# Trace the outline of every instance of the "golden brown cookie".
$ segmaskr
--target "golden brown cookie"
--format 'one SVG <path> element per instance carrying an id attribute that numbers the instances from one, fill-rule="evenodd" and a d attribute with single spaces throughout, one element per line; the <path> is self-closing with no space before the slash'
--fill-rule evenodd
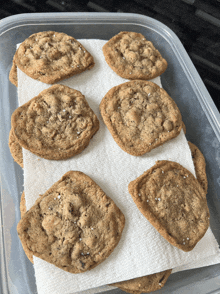
<path id="1" fill-rule="evenodd" d="M 24 167 L 23 162 L 23 154 L 21 145 L 18 142 L 12 130 L 12 128 L 9 133 L 9 148 L 12 156 L 16 163 L 17 162 L 22 168 Z M 37 153 L 36 151 L 36 155 L 41 156 Z"/>
<path id="2" fill-rule="evenodd" d="M 173 270 L 167 270 L 165 271 L 146 276 L 125 281 L 119 282 L 111 285 L 117 287 L 126 292 L 134 294 L 148 293 L 154 291 L 161 289 L 165 284 L 172 271 Z"/>
<path id="3" fill-rule="evenodd" d="M 15 63 L 14 59 L 13 57 L 13 61 L 11 69 L 9 74 L 9 78 L 10 82 L 16 86 L 17 87 L 18 87 L 17 72 L 17 67 Z"/>
<path id="4" fill-rule="evenodd" d="M 94 181 L 82 172 L 74 171 L 68 172 L 36 201 L 34 206 L 25 214 L 18 224 L 17 229 L 24 250 L 70 273 L 81 273 L 90 270 L 98 265 L 110 255 L 117 245 L 121 237 L 125 222 L 124 215 L 115 204 L 112 199 L 108 197 Z"/>
<path id="5" fill-rule="evenodd" d="M 20 207 L 21 219 L 24 216 L 27 210 L 26 208 L 25 193 L 23 192 L 21 196 Z M 29 251 L 31 250 L 25 250 L 25 253 L 30 261 L 31 262 L 33 263 L 33 256 L 32 252 Z"/>
<path id="6" fill-rule="evenodd" d="M 194 164 L 196 175 L 198 181 L 204 190 L 207 195 L 208 186 L 208 182 L 206 172 L 206 164 L 205 159 L 202 153 L 197 146 L 192 143 L 188 141 L 189 146 L 191 150 L 193 162 Z"/>
<path id="7" fill-rule="evenodd" d="M 203 237 L 209 226 L 209 211 L 204 191 L 195 177 L 186 169 L 176 162 L 166 161 L 158 161 L 156 164 L 135 180 L 130 183 L 128 189 L 135 203 L 141 212 L 166 240 L 178 248 L 184 251 L 191 251 L 202 237 Z"/>
<path id="8" fill-rule="evenodd" d="M 33 34 L 21 43 L 15 54 L 14 60 L 16 65 L 25 73 L 32 78 L 48 84 L 53 84 L 59 81 L 80 73 L 88 69 L 91 69 L 94 65 L 94 61 L 92 55 L 84 48 L 82 44 L 72 37 L 66 34 L 52 31 L 46 31 Z"/>
<path id="9" fill-rule="evenodd" d="M 140 79 L 147 80 L 152 79 L 162 74 L 166 70 L 167 66 L 167 61 L 163 58 L 158 50 L 154 46 L 151 42 L 147 40 L 142 34 L 133 32 L 121 32 L 115 36 L 108 41 L 103 47 L 103 52 L 106 61 L 113 71 L 123 78 L 130 79 Z"/>
<path id="10" fill-rule="evenodd" d="M 184 132 L 185 135 L 186 133 L 186 127 L 183 121 L 182 123 L 182 128 Z"/>
<path id="11" fill-rule="evenodd" d="M 139 156 L 144 154 L 161 145 L 165 142 L 177 136 L 180 132 L 182 128 L 182 119 L 181 114 L 176 104 L 170 96 L 164 90 L 154 83 L 147 81 L 134 80 L 134 81 L 127 82 L 112 88 L 105 96 L 100 103 L 100 111 L 104 121 L 115 141 L 124 151 L 132 155 Z"/>
<path id="12" fill-rule="evenodd" d="M 97 117 L 89 106 L 85 98 L 80 92 L 63 85 L 54 85 L 43 91 L 37 96 L 15 110 L 11 118 L 12 129 L 18 142 L 23 148 L 27 149 L 33 153 L 46 159 L 56 160 L 69 158 L 83 151 L 88 145 L 92 137 L 99 130 L 99 122 Z"/>
<path id="13" fill-rule="evenodd" d="M 12 130 L 12 128 L 9 133 L 9 148 L 12 156 L 15 162 L 18 163 L 23 169 L 23 157 L 22 148 L 20 144 L 18 142 Z"/>
<path id="14" fill-rule="evenodd" d="M 26 203 L 24 190 L 21 196 L 20 205 L 20 209 L 21 219 L 23 217 L 27 210 L 26 207 Z"/>

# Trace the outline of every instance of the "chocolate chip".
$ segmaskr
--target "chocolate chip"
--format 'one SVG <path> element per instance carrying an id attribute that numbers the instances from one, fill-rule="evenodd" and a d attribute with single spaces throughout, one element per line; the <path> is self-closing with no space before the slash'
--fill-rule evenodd
<path id="1" fill-rule="evenodd" d="M 85 267 L 85 263 L 80 260 L 80 262 L 82 266 L 83 269 Z"/>

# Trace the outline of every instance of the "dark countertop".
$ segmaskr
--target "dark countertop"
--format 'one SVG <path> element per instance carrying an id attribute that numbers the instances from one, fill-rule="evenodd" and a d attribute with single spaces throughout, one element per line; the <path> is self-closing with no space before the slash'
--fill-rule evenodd
<path id="1" fill-rule="evenodd" d="M 0 5 L 0 19 L 12 15 L 22 13 L 53 12 L 122 12 L 142 14 L 153 18 L 167 25 L 179 38 L 184 46 L 218 109 L 220 112 L 220 20 L 220 0 L 156 0 L 129 0 L 125 1 L 119 0 L 71 0 L 50 0 L 46 1 L 28 0 L 9 0 Z"/>

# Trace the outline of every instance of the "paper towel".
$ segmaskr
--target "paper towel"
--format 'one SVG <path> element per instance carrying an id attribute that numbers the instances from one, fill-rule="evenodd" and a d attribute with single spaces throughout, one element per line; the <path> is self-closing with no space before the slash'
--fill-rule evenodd
<path id="1" fill-rule="evenodd" d="M 54 161 L 45 160 L 23 149 L 24 171 L 24 186 L 27 209 L 31 207 L 39 195 L 44 193 L 50 186 L 61 178 L 63 174 L 70 170 L 80 170 L 92 178 L 116 204 L 121 209 L 125 216 L 126 222 L 122 237 L 118 245 L 111 255 L 101 264 L 92 270 L 81 274 L 70 274 L 34 256 L 34 264 L 38 294 L 72 293 L 116 282 L 126 280 L 185 265 L 193 262 L 190 267 L 195 266 L 197 261 L 201 267 L 204 259 L 209 263 L 207 257 L 211 257 L 213 264 L 213 255 L 215 263 L 220 262 L 218 245 L 210 229 L 207 232 L 203 238 L 191 252 L 184 252 L 169 244 L 154 228 L 139 211 L 128 192 L 128 183 L 155 164 L 155 160 L 172 160 L 181 164 L 195 175 L 191 154 L 187 141 L 183 132 L 176 138 L 140 157 L 134 157 L 124 152 L 115 142 L 102 120 L 99 110 L 100 101 L 110 88 L 127 81 L 121 78 L 112 71 L 105 62 L 101 49 L 105 42 L 101 40 L 79 40 L 94 57 L 95 63 L 94 68 L 81 74 L 60 82 L 60 83 L 81 91 L 86 98 L 90 106 L 96 114 L 100 122 L 100 129 L 92 139 L 88 147 L 80 154 L 68 160 Z M 18 69 L 18 95 L 20 105 L 26 102 L 50 86 L 30 78 Z M 152 81 L 160 85 L 160 77 Z"/>

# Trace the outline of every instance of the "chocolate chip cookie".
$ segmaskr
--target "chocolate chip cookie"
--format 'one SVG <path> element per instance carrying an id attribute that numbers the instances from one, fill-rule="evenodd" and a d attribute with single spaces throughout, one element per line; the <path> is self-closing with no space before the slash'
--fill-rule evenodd
<path id="1" fill-rule="evenodd" d="M 99 122 L 97 117 L 89 106 L 84 96 L 78 91 L 62 85 L 54 85 L 43 91 L 37 96 L 15 110 L 11 118 L 12 129 L 18 143 L 24 148 L 39 156 L 40 156 L 46 159 L 56 160 L 69 158 L 83 151 L 88 145 L 92 137 L 99 130 Z"/>
<path id="2" fill-rule="evenodd" d="M 154 46 L 150 41 L 146 40 L 145 36 L 139 33 L 131 32 L 121 32 L 115 36 L 108 41 L 103 47 L 103 52 L 106 61 L 113 71 L 123 78 L 130 79 L 140 79 L 147 80 L 152 79 L 164 73 L 167 67 L 167 61 L 163 58 L 158 50 Z"/>
<path id="3" fill-rule="evenodd" d="M 112 88 L 105 96 L 100 103 L 100 112 L 105 123 L 117 144 L 126 152 L 135 156 L 139 156 L 144 154 L 161 145 L 165 142 L 179 135 L 182 128 L 182 116 L 176 104 L 167 92 L 154 83 L 147 81 L 134 80 L 134 81 L 127 82 Z"/>
<path id="4" fill-rule="evenodd" d="M 186 127 L 183 121 L 182 123 L 182 128 L 184 132 L 185 135 L 186 133 Z"/>
<path id="5" fill-rule="evenodd" d="M 27 210 L 26 207 L 25 193 L 23 192 L 21 196 L 20 205 L 20 209 L 21 219 L 25 214 Z M 33 263 L 33 255 L 31 251 L 30 250 L 26 250 L 26 248 L 24 248 L 25 253 L 28 258 L 30 261 L 31 262 Z"/>
<path id="6" fill-rule="evenodd" d="M 197 146 L 192 143 L 188 141 L 189 146 L 191 150 L 193 162 L 194 164 L 196 175 L 198 181 L 204 190 L 207 195 L 208 186 L 208 182 L 206 172 L 206 164 L 205 159 L 202 153 Z"/>
<path id="7" fill-rule="evenodd" d="M 14 59 L 16 66 L 29 76 L 32 78 L 48 84 L 52 84 L 80 73 L 88 69 L 91 69 L 94 65 L 94 60 L 91 54 L 84 48 L 82 44 L 72 37 L 64 33 L 50 31 L 46 31 L 33 34 L 21 43 L 15 54 Z"/>
<path id="8" fill-rule="evenodd" d="M 21 219 L 23 217 L 27 210 L 26 207 L 26 203 L 24 190 L 21 196 L 20 205 L 20 209 Z"/>
<path id="9" fill-rule="evenodd" d="M 22 148 L 20 144 L 18 142 L 14 134 L 12 128 L 9 133 L 9 148 L 12 156 L 15 162 L 18 163 L 23 169 L 23 157 Z"/>
<path id="10" fill-rule="evenodd" d="M 9 78 L 10 82 L 16 86 L 17 87 L 18 87 L 17 72 L 17 67 L 15 63 L 14 59 L 13 57 L 13 61 L 11 69 L 9 74 Z"/>
<path id="11" fill-rule="evenodd" d="M 173 270 L 167 270 L 165 271 L 146 276 L 125 281 L 119 282 L 111 285 L 117 287 L 126 292 L 134 294 L 148 293 L 154 291 L 161 289 L 165 284 L 172 271 Z"/>
<path id="12" fill-rule="evenodd" d="M 98 265 L 110 255 L 117 245 L 121 237 L 125 223 L 125 219 L 123 214 L 115 204 L 112 199 L 108 197 L 94 181 L 82 172 L 74 171 L 68 172 L 36 201 L 34 206 L 23 216 L 17 226 L 17 230 L 24 249 L 34 255 L 70 273 L 81 273 L 92 269 Z"/>
<path id="13" fill-rule="evenodd" d="M 130 183 L 128 187 L 130 193 L 135 203 L 141 212 L 166 240 L 178 248 L 184 251 L 191 251 L 202 237 L 203 237 L 209 226 L 209 211 L 206 200 L 205 193 L 203 189 L 195 177 L 186 169 L 178 163 L 169 161 L 158 161 L 156 164 L 135 180 Z"/>

